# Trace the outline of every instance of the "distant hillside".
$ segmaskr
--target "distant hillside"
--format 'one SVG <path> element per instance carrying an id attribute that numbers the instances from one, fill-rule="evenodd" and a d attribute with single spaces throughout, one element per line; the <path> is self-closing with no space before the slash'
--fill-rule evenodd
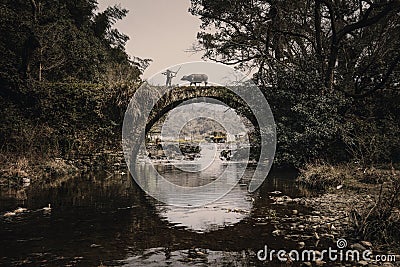
<path id="1" fill-rule="evenodd" d="M 214 131 L 226 132 L 222 124 L 233 126 L 239 132 L 246 132 L 255 130 L 250 122 L 245 118 L 240 116 L 241 121 L 246 128 L 241 129 L 234 118 L 232 116 L 228 116 L 226 112 L 229 108 L 225 106 L 205 103 L 190 104 L 194 107 L 193 111 L 190 106 L 182 106 L 165 115 L 163 118 L 152 127 L 151 132 L 156 133 L 160 133 L 167 116 L 175 116 L 179 123 L 184 125 L 180 132 L 180 137 L 194 137 L 205 136 Z M 200 114 L 209 114 L 209 117 L 199 117 L 186 122 L 189 113 L 195 113 L 197 109 L 202 109 Z M 213 119 L 213 118 L 219 118 L 220 123 Z"/>

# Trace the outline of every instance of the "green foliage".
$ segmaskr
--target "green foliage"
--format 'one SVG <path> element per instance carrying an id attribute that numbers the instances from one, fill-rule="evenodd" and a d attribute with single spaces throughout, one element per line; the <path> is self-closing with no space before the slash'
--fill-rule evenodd
<path id="1" fill-rule="evenodd" d="M 114 6 L 112 7 L 108 7 L 104 12 L 96 14 L 94 18 L 93 27 L 95 36 L 102 39 L 109 45 L 113 47 L 116 47 L 122 50 L 124 49 L 126 43 L 129 39 L 129 37 L 121 33 L 117 30 L 112 28 L 112 25 L 126 16 L 129 10 L 123 9 L 118 6 Z"/>
<path id="2" fill-rule="evenodd" d="M 399 88 L 400 60 L 399 48 L 400 36 L 399 18 L 400 4 L 397 0 L 385 1 L 354 2 L 344 1 L 300 1 L 192 0 L 190 12 L 202 20 L 201 30 L 198 34 L 198 51 L 204 51 L 204 57 L 219 62 L 232 65 L 240 69 L 257 69 L 254 79 L 263 89 L 273 111 L 277 125 L 278 141 L 276 163 L 300 166 L 307 162 L 321 159 L 332 162 L 338 162 L 353 159 L 366 164 L 399 162 L 399 137 L 400 126 L 397 92 Z"/>
<path id="3" fill-rule="evenodd" d="M 303 1 L 274 1 L 256 0 L 252 1 L 242 0 L 229 1 L 225 0 L 192 0 L 190 12 L 202 20 L 202 31 L 198 33 L 199 50 L 205 51 L 204 57 L 227 64 L 235 65 L 240 68 L 254 67 L 258 69 L 258 76 L 264 82 L 270 84 L 279 82 L 279 77 L 275 77 L 277 64 L 281 64 L 289 71 L 301 71 L 307 69 L 309 65 L 315 66 L 315 76 L 323 81 L 323 89 L 344 91 L 347 95 L 362 96 L 381 90 L 386 86 L 392 87 L 399 83 L 398 77 L 400 57 L 399 51 L 400 33 L 399 18 L 400 4 L 397 0 L 385 1 L 352 1 Z"/>
<path id="4" fill-rule="evenodd" d="M 400 95 L 397 93 L 388 93 L 386 92 L 378 97 L 374 96 L 359 100 L 352 107 L 348 112 L 345 124 L 341 125 L 341 135 L 348 151 L 354 161 L 356 161 L 363 166 L 368 167 L 385 163 L 400 162 L 400 108 L 398 104 L 400 101 Z"/>
<path id="5" fill-rule="evenodd" d="M 4 98 L 0 98 L 1 103 L 4 108 L 1 112 L 3 126 L 0 130 L 0 141 L 2 153 L 28 153 L 32 155 L 38 155 L 45 158 L 50 156 L 67 157 L 97 152 L 103 149 L 113 149 L 120 140 L 119 134 L 125 108 L 127 104 L 129 97 L 122 103 L 115 102 L 120 96 L 120 90 L 110 90 L 101 85 L 76 83 L 41 83 L 32 85 L 33 86 L 25 91 L 29 93 L 29 101 L 16 104 Z M 129 91 L 126 87 L 121 90 Z"/>
<path id="6" fill-rule="evenodd" d="M 105 82 L 102 78 L 109 68 L 117 64 L 121 64 L 138 78 L 141 72 L 140 59 L 134 58 L 133 60 L 125 53 L 125 45 L 129 37 L 112 28 L 114 24 L 125 17 L 128 11 L 118 6 L 109 7 L 103 12 L 95 13 L 97 6 L 97 2 L 93 0 L 75 0 L 71 1 L 37 0 L 26 1 L 18 0 L 14 1 L 6 0 L 0 4 L 1 17 L 0 22 L 1 28 L 0 45 L 4 54 L 1 60 L 2 65 L 1 78 L 8 82 L 18 80 L 23 82 L 27 80 L 58 82 L 63 81 L 90 82 Z"/>
<path id="7" fill-rule="evenodd" d="M 136 58 L 131 59 L 125 51 L 125 44 L 129 38 L 112 27 L 114 24 L 125 17 L 128 11 L 118 6 L 110 7 L 103 12 L 96 13 L 97 0 L 5 0 L 0 2 L 0 48 L 2 52 L 0 59 L 0 95 L 1 109 L 0 148 L 3 155 L 25 154 L 42 157 L 57 156 L 67 157 L 77 154 L 93 153 L 105 148 L 113 148 L 120 143 L 119 136 L 124 110 L 131 95 L 140 82 L 140 75 L 149 62 Z"/>
<path id="8" fill-rule="evenodd" d="M 343 116 L 350 103 L 341 93 L 323 94 L 320 93 L 322 84 L 318 79 L 307 76 L 303 77 L 298 75 L 298 73 L 287 73 L 286 78 L 282 80 L 278 87 L 264 87 L 266 97 L 274 113 L 274 117 L 277 125 L 277 149 L 275 163 L 279 165 L 283 165 L 287 164 L 298 167 L 307 162 L 319 159 L 332 160 L 340 161 L 346 159 L 344 148 L 340 143 L 340 127 L 344 120 Z"/>

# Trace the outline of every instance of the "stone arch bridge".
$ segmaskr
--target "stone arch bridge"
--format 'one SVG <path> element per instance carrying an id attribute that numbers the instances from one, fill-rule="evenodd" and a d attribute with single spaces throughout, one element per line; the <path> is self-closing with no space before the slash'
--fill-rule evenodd
<path id="1" fill-rule="evenodd" d="M 152 126 L 171 110 L 185 102 L 190 103 L 208 102 L 206 98 L 214 99 L 224 103 L 228 106 L 236 111 L 240 115 L 248 119 L 256 129 L 258 125 L 257 121 L 249 106 L 247 105 L 245 101 L 229 89 L 222 86 L 208 86 L 204 87 L 188 86 L 183 86 L 181 87 L 176 87 L 165 93 L 157 102 L 151 112 L 146 125 L 146 133 L 149 132 Z"/>
<path id="2" fill-rule="evenodd" d="M 269 110 L 263 96 L 252 90 L 259 89 L 249 86 L 226 87 L 220 86 L 213 86 L 197 87 L 185 86 L 172 88 L 168 88 L 164 86 L 155 86 L 148 84 L 144 84 L 135 94 L 129 105 L 125 115 L 122 134 L 123 134 L 122 144 L 126 161 L 131 170 L 135 169 L 138 154 L 145 149 L 145 137 L 155 123 L 161 119 L 166 114 L 180 104 L 204 102 L 205 98 L 219 100 L 214 103 L 222 102 L 229 107 L 233 109 L 240 115 L 248 119 L 255 129 L 255 137 L 254 141 L 258 143 L 253 149 L 255 157 L 259 157 L 264 161 L 270 161 L 274 148 L 263 154 L 259 142 L 274 144 L 275 140 L 275 131 L 272 114 Z M 258 121 L 259 117 L 256 118 L 255 114 L 262 115 L 262 119 L 263 129 Z M 234 92 L 240 92 L 241 97 Z M 251 103 L 251 107 L 247 103 Z M 272 124 L 267 123 L 272 122 Z"/>

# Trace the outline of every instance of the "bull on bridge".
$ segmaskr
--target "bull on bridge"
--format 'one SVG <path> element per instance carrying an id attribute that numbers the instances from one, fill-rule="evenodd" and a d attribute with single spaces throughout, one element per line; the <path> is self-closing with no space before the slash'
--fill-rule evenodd
<path id="1" fill-rule="evenodd" d="M 198 82 L 200 85 L 203 81 L 206 87 L 207 86 L 208 80 L 208 76 L 205 74 L 189 74 L 191 75 L 184 76 L 180 79 L 183 81 L 188 81 L 190 82 L 190 86 L 194 84 L 196 87 Z"/>

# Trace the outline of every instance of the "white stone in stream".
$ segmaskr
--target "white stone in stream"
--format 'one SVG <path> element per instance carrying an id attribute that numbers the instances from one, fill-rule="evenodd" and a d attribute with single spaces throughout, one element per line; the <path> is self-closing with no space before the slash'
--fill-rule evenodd
<path id="1" fill-rule="evenodd" d="M 292 210 L 292 212 L 295 216 L 296 215 L 298 214 L 298 210 Z"/>
<path id="2" fill-rule="evenodd" d="M 279 195 L 283 193 L 280 191 L 273 191 L 268 194 L 273 195 Z"/>
<path id="3" fill-rule="evenodd" d="M 281 235 L 281 231 L 278 229 L 273 231 L 272 232 L 273 237 L 274 236 L 278 236 Z"/>
<path id="4" fill-rule="evenodd" d="M 32 180 L 26 177 L 23 177 L 22 179 L 23 185 L 21 186 L 26 187 L 30 186 L 31 181 Z"/>

